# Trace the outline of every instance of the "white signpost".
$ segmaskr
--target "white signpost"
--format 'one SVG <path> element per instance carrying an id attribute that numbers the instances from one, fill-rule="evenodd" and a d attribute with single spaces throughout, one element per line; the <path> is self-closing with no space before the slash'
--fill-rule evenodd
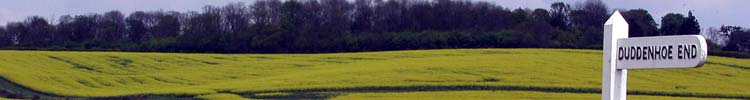
<path id="1" fill-rule="evenodd" d="M 707 45 L 704 37 L 697 35 L 660 36 L 628 38 L 628 25 L 626 21 L 618 11 L 614 12 L 604 25 L 603 50 L 603 67 L 602 100 L 626 100 L 626 91 L 627 69 L 662 68 L 690 68 L 702 66 L 706 60 L 707 54 Z"/>

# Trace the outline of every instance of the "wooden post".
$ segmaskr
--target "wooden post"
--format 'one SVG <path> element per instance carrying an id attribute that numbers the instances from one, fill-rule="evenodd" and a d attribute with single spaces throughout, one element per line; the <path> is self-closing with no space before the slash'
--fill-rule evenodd
<path id="1" fill-rule="evenodd" d="M 602 92 L 602 100 L 626 100 L 626 87 L 627 73 L 627 69 L 616 69 L 617 61 L 616 55 L 617 49 L 617 40 L 623 38 L 628 38 L 628 24 L 619 11 L 615 11 L 612 15 L 606 22 L 604 25 L 603 44 L 603 69 Z"/>

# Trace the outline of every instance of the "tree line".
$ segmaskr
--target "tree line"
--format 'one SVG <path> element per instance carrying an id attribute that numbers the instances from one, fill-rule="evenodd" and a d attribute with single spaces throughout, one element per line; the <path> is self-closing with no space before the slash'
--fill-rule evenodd
<path id="1" fill-rule="evenodd" d="M 709 27 L 706 32 L 704 36 L 708 39 L 710 43 L 708 44 L 712 44 L 714 45 L 709 48 L 710 49 L 718 51 L 729 51 L 746 52 L 750 52 L 750 29 L 739 27 L 741 26 L 726 26 L 722 25 L 721 27 L 717 28 L 713 27 Z M 750 57 L 750 55 L 747 56 Z"/>
<path id="2" fill-rule="evenodd" d="M 121 51 L 169 52 L 247 53 L 313 53 L 427 49 L 450 48 L 495 48 L 518 47 L 563 48 L 583 48 L 596 49 L 601 48 L 603 24 L 613 11 L 599 0 L 589 0 L 572 4 L 557 2 L 550 5 L 550 9 L 506 8 L 492 3 L 463 0 L 291 0 L 284 1 L 276 0 L 259 0 L 253 3 L 232 3 L 222 6 L 206 6 L 200 11 L 177 12 L 173 11 L 137 11 L 127 15 L 117 11 L 111 11 L 100 14 L 68 15 L 60 16 L 55 22 L 39 16 L 32 16 L 21 22 L 11 22 L 0 28 L 0 48 L 11 49 L 76 50 Z M 687 16 L 679 13 L 671 13 L 661 17 L 662 26 L 657 25 L 652 16 L 644 9 L 621 10 L 630 25 L 630 37 L 647 36 L 699 34 L 701 30 L 696 18 L 689 11 Z M 746 39 L 740 43 L 750 44 Z"/>

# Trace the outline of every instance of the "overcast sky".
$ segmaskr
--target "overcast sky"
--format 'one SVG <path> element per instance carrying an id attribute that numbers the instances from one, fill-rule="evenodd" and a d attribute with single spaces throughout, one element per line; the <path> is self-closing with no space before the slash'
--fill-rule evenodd
<path id="1" fill-rule="evenodd" d="M 0 0 L 0 25 L 4 25 L 10 21 L 22 21 L 28 16 L 36 15 L 48 18 L 55 19 L 62 15 L 74 15 L 90 13 L 101 13 L 112 10 L 118 10 L 126 14 L 136 11 L 145 10 L 143 11 L 164 10 L 170 10 L 183 12 L 188 11 L 199 11 L 205 5 L 223 5 L 233 2 L 242 2 L 251 3 L 256 0 Z M 688 10 L 693 10 L 700 23 L 702 28 L 713 27 L 717 27 L 721 25 L 737 25 L 745 27 L 750 27 L 750 11 L 745 11 L 750 9 L 750 0 L 602 0 L 612 9 L 635 9 L 640 8 L 648 10 L 651 15 L 655 17 L 658 24 L 662 16 L 672 12 L 687 14 Z M 521 7 L 536 8 L 543 8 L 548 9 L 550 4 L 559 0 L 475 0 L 478 1 L 485 1 L 494 3 L 507 8 L 517 8 Z M 569 4 L 575 4 L 578 2 L 583 2 L 583 0 L 561 0 Z"/>

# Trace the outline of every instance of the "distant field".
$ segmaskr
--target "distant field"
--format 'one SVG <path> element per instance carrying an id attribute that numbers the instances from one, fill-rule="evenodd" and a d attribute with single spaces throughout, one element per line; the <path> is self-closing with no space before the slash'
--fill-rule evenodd
<path id="1" fill-rule="evenodd" d="M 479 98 L 486 96 L 493 98 L 512 98 L 525 99 L 512 94 L 544 95 L 550 98 L 600 98 L 598 94 L 601 83 L 601 52 L 593 50 L 555 49 L 447 49 L 445 50 L 426 50 L 324 54 L 203 54 L 157 53 L 89 52 L 21 51 L 0 51 L 0 76 L 21 86 L 0 81 L 0 90 L 27 96 L 57 97 L 62 98 L 117 97 L 198 98 L 215 99 L 250 98 L 261 99 L 298 98 L 326 99 L 337 98 L 388 98 L 397 97 L 412 98 L 435 94 L 440 95 L 456 93 Z M 633 98 L 651 99 L 687 97 L 750 99 L 750 59 L 740 59 L 710 56 L 705 66 L 691 69 L 665 69 L 629 70 L 628 89 Z"/>

